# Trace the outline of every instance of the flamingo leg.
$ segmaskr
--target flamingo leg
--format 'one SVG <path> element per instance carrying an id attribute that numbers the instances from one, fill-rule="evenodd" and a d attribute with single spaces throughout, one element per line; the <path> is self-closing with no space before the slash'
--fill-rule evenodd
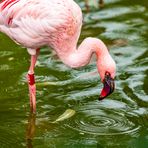
<path id="1" fill-rule="evenodd" d="M 98 3 L 99 8 L 103 8 L 104 6 L 104 0 L 99 0 Z M 89 11 L 90 7 L 89 9 L 89 5 L 88 0 L 85 0 L 85 6 L 87 11 Z M 97 5 L 97 1 L 95 0 L 94 1 L 94 5 Z"/>
<path id="2" fill-rule="evenodd" d="M 89 7 L 88 0 L 85 0 L 85 6 L 87 11 L 89 11 Z"/>
<path id="3" fill-rule="evenodd" d="M 104 0 L 99 0 L 99 7 L 102 8 L 104 7 Z"/>
<path id="4" fill-rule="evenodd" d="M 34 70 L 37 59 L 39 53 L 39 49 L 36 49 L 36 54 L 35 55 L 31 55 L 31 61 L 29 69 L 27 76 L 28 84 L 29 91 L 30 103 L 30 108 L 31 112 L 35 113 L 36 111 L 36 88 L 35 81 Z"/>

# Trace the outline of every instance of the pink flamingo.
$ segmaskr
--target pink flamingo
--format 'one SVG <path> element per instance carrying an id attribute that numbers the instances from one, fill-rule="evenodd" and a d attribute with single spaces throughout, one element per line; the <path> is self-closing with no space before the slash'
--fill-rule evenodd
<path id="1" fill-rule="evenodd" d="M 28 52 L 31 56 L 31 61 L 30 66 L 27 77 L 29 89 L 30 99 L 30 107 L 32 112 L 36 112 L 36 90 L 34 74 L 34 69 L 37 58 L 39 54 L 40 48 L 45 45 L 49 46 L 55 50 L 58 56 L 62 61 L 64 63 L 72 68 L 76 68 L 84 66 L 89 63 L 91 57 L 94 52 L 97 58 L 97 67 L 101 80 L 104 85 L 99 98 L 100 100 L 104 98 L 113 92 L 114 88 L 114 80 L 116 68 L 115 63 L 110 54 L 107 48 L 103 42 L 99 39 L 91 37 L 86 38 L 77 49 L 77 44 L 81 30 L 82 22 L 82 13 L 80 7 L 72 0 L 3 0 L 0 4 L 0 31 L 6 34 L 13 40 L 24 47 L 26 47 Z"/>

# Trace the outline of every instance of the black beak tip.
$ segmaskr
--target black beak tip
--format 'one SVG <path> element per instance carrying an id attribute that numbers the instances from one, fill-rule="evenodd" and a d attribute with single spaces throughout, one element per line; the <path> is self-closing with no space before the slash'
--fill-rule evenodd
<path id="1" fill-rule="evenodd" d="M 98 99 L 100 101 L 101 101 L 106 97 L 103 97 L 100 95 Z"/>
<path id="2" fill-rule="evenodd" d="M 111 91 L 107 94 L 105 96 L 101 96 L 101 94 L 98 99 L 100 101 L 101 101 L 105 98 L 112 94 L 114 90 Z"/>

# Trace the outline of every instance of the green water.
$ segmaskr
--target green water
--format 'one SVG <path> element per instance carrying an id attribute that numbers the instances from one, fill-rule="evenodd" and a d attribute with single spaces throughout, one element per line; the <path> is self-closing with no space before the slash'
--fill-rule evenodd
<path id="1" fill-rule="evenodd" d="M 116 89 L 114 93 L 102 102 L 97 101 L 102 85 L 98 76 L 95 64 L 95 57 L 88 66 L 78 69 L 71 69 L 67 67 L 47 48 L 42 49 L 35 69 L 37 85 L 37 112 L 36 116 L 30 115 L 29 108 L 29 103 L 28 90 L 25 76 L 28 70 L 30 57 L 24 49 L 14 43 L 7 37 L 3 34 L 0 34 L 0 148 L 34 147 L 35 148 L 123 148 L 148 148 L 148 142 L 148 81 L 147 77 L 148 73 L 148 12 L 148 4 L 147 0 L 105 0 L 105 6 L 102 10 L 94 8 L 91 2 L 90 12 L 87 12 L 83 0 L 76 0 L 83 10 L 84 22 L 80 39 L 81 42 L 86 36 L 91 36 L 101 38 L 107 45 L 111 53 L 117 64 Z M 75 110 L 76 114 L 72 117 L 57 124 L 50 123 L 61 115 L 68 108 Z M 48 85 L 43 85 L 43 82 L 48 82 Z"/>

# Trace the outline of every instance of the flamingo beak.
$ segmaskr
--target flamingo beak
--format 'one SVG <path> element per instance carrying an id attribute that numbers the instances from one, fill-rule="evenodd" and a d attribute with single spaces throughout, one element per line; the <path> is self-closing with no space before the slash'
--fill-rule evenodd
<path id="1" fill-rule="evenodd" d="M 99 97 L 99 100 L 103 100 L 105 98 L 113 92 L 115 87 L 114 78 L 113 80 L 108 72 L 106 72 L 103 84 L 104 86 Z"/>

